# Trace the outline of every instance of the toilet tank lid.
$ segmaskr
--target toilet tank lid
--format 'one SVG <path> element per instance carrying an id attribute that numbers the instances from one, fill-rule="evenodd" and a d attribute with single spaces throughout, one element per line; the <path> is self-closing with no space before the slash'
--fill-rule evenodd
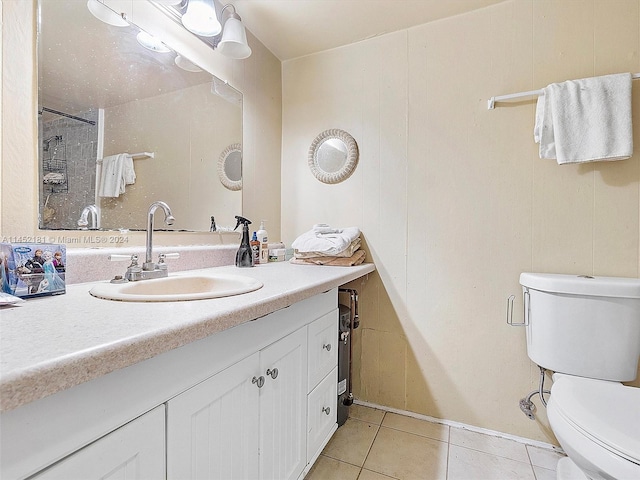
<path id="1" fill-rule="evenodd" d="M 640 279 L 636 278 L 610 277 L 596 277 L 576 275 L 539 273 L 522 273 L 520 276 L 520 284 L 525 287 L 536 290 L 553 293 L 560 293 L 578 295 L 601 296 L 623 298 L 640 298 Z"/>

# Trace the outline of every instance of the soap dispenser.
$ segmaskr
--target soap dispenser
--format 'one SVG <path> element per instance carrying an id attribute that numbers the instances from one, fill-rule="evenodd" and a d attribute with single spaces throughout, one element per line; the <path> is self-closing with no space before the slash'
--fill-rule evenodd
<path id="1" fill-rule="evenodd" d="M 254 266 L 253 255 L 249 238 L 249 225 L 252 221 L 240 216 L 235 216 L 237 223 L 234 229 L 235 231 L 242 223 L 242 239 L 236 255 L 236 267 L 250 267 Z"/>

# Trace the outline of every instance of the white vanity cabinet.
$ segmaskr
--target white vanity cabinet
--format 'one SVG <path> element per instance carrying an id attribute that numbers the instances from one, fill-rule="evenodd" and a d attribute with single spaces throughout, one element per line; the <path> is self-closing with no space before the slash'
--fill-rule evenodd
<path id="1" fill-rule="evenodd" d="M 168 449 L 167 453 L 168 479 L 209 479 L 214 480 L 251 479 L 297 479 L 306 465 L 305 436 L 307 371 L 305 367 L 307 354 L 306 327 L 304 327 L 208 379 L 168 402 Z"/>
<path id="2" fill-rule="evenodd" d="M 165 420 L 165 406 L 161 405 L 103 437 L 33 477 L 32 480 L 59 480 L 80 479 L 84 480 L 115 479 L 139 480 L 146 479 L 160 479 L 165 477 L 165 444 L 164 440 Z"/>
<path id="3" fill-rule="evenodd" d="M 335 288 L 252 321 L 246 322 L 146 360 L 12 410 L 2 413 L 0 478 L 23 479 L 35 474 L 38 480 L 58 478 L 139 478 L 180 480 L 197 479 L 259 479 L 298 480 L 302 478 L 337 427 L 336 414 L 338 296 Z"/>

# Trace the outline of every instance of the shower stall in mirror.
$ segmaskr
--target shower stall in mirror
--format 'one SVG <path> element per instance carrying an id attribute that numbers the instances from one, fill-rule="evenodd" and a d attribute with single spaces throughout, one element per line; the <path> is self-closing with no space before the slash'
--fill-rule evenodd
<path id="1" fill-rule="evenodd" d="M 77 205 L 88 205 L 95 203 L 95 187 L 98 131 L 97 122 L 97 111 L 91 110 L 84 112 L 77 116 L 60 115 L 65 112 L 48 112 L 45 106 L 45 110 L 40 110 L 38 119 L 39 135 L 40 210 L 40 227 L 53 230 L 77 228 L 78 212 Z"/>

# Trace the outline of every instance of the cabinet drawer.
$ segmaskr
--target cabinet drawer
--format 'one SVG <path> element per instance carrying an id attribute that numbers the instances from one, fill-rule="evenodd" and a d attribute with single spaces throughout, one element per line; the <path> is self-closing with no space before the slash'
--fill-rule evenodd
<path id="1" fill-rule="evenodd" d="M 315 387 L 337 364 L 338 320 L 338 310 L 336 309 L 311 323 L 308 328 L 308 392 L 312 391 Z"/>
<path id="2" fill-rule="evenodd" d="M 334 427 L 337 422 L 337 367 L 335 367 L 308 396 L 308 414 L 307 461 L 309 462 L 313 459 L 320 449 L 324 447 L 323 443 Z"/>

